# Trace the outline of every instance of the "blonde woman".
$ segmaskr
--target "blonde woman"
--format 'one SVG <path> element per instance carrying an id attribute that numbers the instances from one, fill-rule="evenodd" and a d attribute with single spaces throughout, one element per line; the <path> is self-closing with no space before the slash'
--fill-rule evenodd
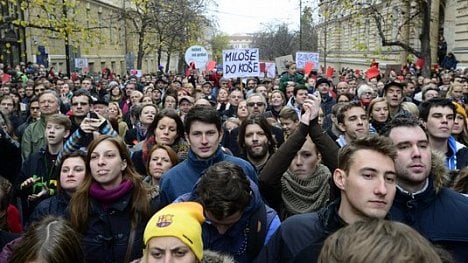
<path id="1" fill-rule="evenodd" d="M 108 118 L 111 123 L 114 130 L 118 130 L 118 133 L 121 138 L 124 138 L 127 131 L 128 131 L 128 127 L 127 123 L 123 121 L 123 114 L 117 102 L 110 102 L 109 105 L 108 109 L 108 113 L 109 117 Z"/>

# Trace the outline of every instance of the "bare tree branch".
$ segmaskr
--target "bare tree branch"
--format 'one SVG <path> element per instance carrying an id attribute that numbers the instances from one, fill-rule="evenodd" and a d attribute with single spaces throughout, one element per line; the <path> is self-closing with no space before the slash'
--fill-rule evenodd
<path id="1" fill-rule="evenodd" d="M 374 11 L 373 15 L 371 16 L 374 18 L 379 35 L 382 41 L 382 45 L 385 46 L 398 46 L 407 51 L 417 56 L 417 57 L 421 57 L 422 53 L 409 45 L 398 40 L 390 41 L 388 41 L 383 31 L 381 19 L 380 19 L 375 7 L 372 7 Z M 381 14 L 380 17 L 382 17 Z"/>

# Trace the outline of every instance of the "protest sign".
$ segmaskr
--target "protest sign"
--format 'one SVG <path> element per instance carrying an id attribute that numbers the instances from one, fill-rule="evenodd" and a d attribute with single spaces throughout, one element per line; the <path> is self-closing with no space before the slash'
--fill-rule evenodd
<path id="1" fill-rule="evenodd" d="M 82 69 L 88 66 L 88 59 L 86 58 L 76 58 L 74 59 L 75 67 L 76 68 Z"/>
<path id="2" fill-rule="evenodd" d="M 225 78 L 246 77 L 255 77 L 260 75 L 259 54 L 259 48 L 251 48 L 249 49 L 241 49 L 223 50 L 223 75 Z"/>
<path id="3" fill-rule="evenodd" d="M 296 67 L 299 69 L 304 69 L 307 62 L 312 62 L 315 67 L 318 67 L 319 63 L 319 53 L 309 52 L 296 52 Z"/>
<path id="4" fill-rule="evenodd" d="M 131 75 L 138 77 L 140 77 L 144 74 L 142 74 L 142 70 L 134 69 L 133 69 L 130 71 Z"/>
<path id="5" fill-rule="evenodd" d="M 276 65 L 278 72 L 278 73 L 280 76 L 283 72 L 287 71 L 286 66 L 285 66 L 287 62 L 292 61 L 293 61 L 293 56 L 291 55 L 285 55 L 287 56 L 283 56 L 275 58 Z"/>
<path id="6" fill-rule="evenodd" d="M 276 64 L 271 62 L 261 62 L 260 65 L 261 77 L 271 78 L 275 78 L 276 74 Z"/>
<path id="7" fill-rule="evenodd" d="M 205 68 L 208 61 L 208 54 L 205 48 L 201 46 L 196 45 L 188 48 L 185 53 L 185 61 L 189 66 L 192 62 L 195 66 L 195 68 L 199 69 L 203 69 Z"/>

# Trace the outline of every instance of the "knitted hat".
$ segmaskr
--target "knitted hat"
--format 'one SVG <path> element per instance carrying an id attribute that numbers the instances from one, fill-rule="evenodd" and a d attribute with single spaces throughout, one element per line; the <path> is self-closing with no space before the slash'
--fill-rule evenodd
<path id="1" fill-rule="evenodd" d="M 364 84 L 360 86 L 357 91 L 357 97 L 360 98 L 361 98 L 361 97 L 364 93 L 369 92 L 374 93 L 374 90 L 369 85 L 365 84 Z"/>
<path id="2" fill-rule="evenodd" d="M 466 121 L 467 118 L 467 114 L 463 106 L 458 103 L 454 102 L 452 103 L 455 105 L 456 113 L 462 115 Z"/>
<path id="3" fill-rule="evenodd" d="M 317 79 L 316 83 L 315 88 L 318 88 L 321 84 L 325 83 L 329 86 L 330 86 L 330 82 L 325 78 L 320 78 L 318 79 Z"/>
<path id="4" fill-rule="evenodd" d="M 202 232 L 201 225 L 204 221 L 203 210 L 202 206 L 198 203 L 194 202 L 182 202 L 180 203 L 174 203 L 165 207 L 152 216 L 147 225 L 144 232 L 144 242 L 147 246 L 149 239 L 156 237 L 162 237 L 171 236 L 177 238 L 190 248 L 199 261 L 201 261 L 203 257 L 203 251 Z"/>

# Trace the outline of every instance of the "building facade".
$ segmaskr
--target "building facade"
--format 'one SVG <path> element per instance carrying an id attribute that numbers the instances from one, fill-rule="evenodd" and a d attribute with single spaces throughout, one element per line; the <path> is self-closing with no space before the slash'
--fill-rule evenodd
<path id="1" fill-rule="evenodd" d="M 229 37 L 229 48 L 233 49 L 250 48 L 253 40 L 253 38 L 251 35 L 239 34 L 235 34 L 230 36 Z"/>
<path id="2" fill-rule="evenodd" d="M 410 61 L 414 62 L 417 58 L 401 48 L 396 46 L 383 46 L 373 14 L 373 7 L 377 9 L 380 14 L 382 29 L 387 40 L 397 40 L 418 50 L 422 47 L 418 38 L 421 33 L 421 21 L 412 15 L 418 7 L 415 1 L 375 0 L 355 0 L 352 7 L 339 5 L 340 1 L 330 0 L 322 0 L 320 6 L 320 23 L 318 27 L 318 42 L 322 64 L 340 69 L 345 67 L 364 70 L 368 68 L 372 60 L 378 61 L 381 69 L 390 68 L 396 69 Z M 440 36 L 444 36 L 448 52 L 453 52 L 459 61 L 458 67 L 464 68 L 468 67 L 468 0 L 433 0 L 431 11 L 431 30 L 430 34 L 431 56 L 433 64 L 437 63 L 437 54 Z"/>
<path id="3" fill-rule="evenodd" d="M 21 17 L 22 13 L 20 11 L 19 5 L 12 1 L 7 1 L 0 4 L 0 61 L 13 65 L 17 65 L 25 55 L 25 47 L 24 42 L 20 41 L 20 39 L 24 39 L 24 30 L 11 24 L 11 22 Z"/>
<path id="4" fill-rule="evenodd" d="M 119 74 L 125 74 L 129 70 L 136 68 L 137 40 L 136 33 L 130 22 L 122 18 L 122 11 L 132 7 L 129 0 L 75 0 L 73 5 L 64 4 L 73 1 L 62 1 L 60 5 L 45 13 L 50 20 L 70 19 L 82 27 L 92 28 L 88 35 L 81 32 L 72 33 L 64 36 L 63 32 L 50 30 L 46 28 L 28 27 L 21 31 L 16 27 L 11 27 L 18 31 L 17 36 L 12 42 L 17 44 L 9 51 L 10 57 L 0 59 L 14 65 L 22 61 L 28 61 L 43 64 L 49 67 L 54 67 L 56 72 L 67 72 L 66 55 L 68 50 L 71 71 L 83 72 L 90 71 L 99 72 L 106 67 Z M 36 18 L 44 15 L 44 10 L 28 9 L 23 12 L 16 10 L 19 5 L 12 5 L 7 12 L 2 9 L 2 13 L 14 13 L 27 22 L 35 19 L 35 25 L 42 22 Z M 142 72 L 154 72 L 158 71 L 157 54 L 146 54 L 142 64 Z M 177 70 L 179 59 L 178 54 L 174 54 L 171 58 L 170 70 Z M 165 65 L 167 60 L 163 53 L 161 64 Z M 4 32 L 3 27 L 0 27 L 0 32 Z M 85 65 L 78 63 L 85 61 Z M 2 36 L 0 44 L 4 41 Z M 24 41 L 16 41 L 23 38 Z M 23 32 L 23 37 L 19 36 Z"/>

